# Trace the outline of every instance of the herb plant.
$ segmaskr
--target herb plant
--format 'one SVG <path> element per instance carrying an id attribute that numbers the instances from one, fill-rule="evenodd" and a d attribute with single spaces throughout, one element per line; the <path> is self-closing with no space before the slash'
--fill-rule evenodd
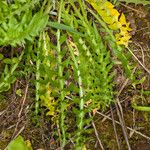
<path id="1" fill-rule="evenodd" d="M 62 150 L 66 145 L 70 137 L 75 144 L 75 149 L 79 150 L 83 150 L 88 139 L 87 136 L 91 129 L 84 130 L 86 126 L 90 124 L 94 116 L 94 111 L 99 109 L 104 110 L 114 102 L 115 96 L 113 88 L 115 84 L 113 80 L 115 73 L 113 68 L 116 64 L 116 60 L 119 60 L 124 70 L 125 76 L 132 80 L 136 78 L 132 73 L 133 66 L 127 56 L 127 51 L 124 50 L 129 44 L 131 37 L 128 33 L 132 30 L 123 13 L 121 14 L 115 9 L 113 4 L 108 1 L 98 0 L 85 0 L 85 4 L 82 0 L 62 0 L 58 1 L 40 0 L 15 0 L 9 3 L 4 0 L 0 0 L 0 46 L 8 46 L 15 47 L 19 46 L 23 48 L 21 54 L 14 57 L 8 58 L 10 63 L 3 63 L 6 61 L 3 55 L 1 53 L 1 63 L 4 67 L 4 70 L 0 72 L 1 76 L 0 81 L 0 92 L 7 91 L 11 88 L 11 84 L 15 82 L 18 70 L 24 72 L 24 76 L 28 76 L 28 79 L 32 73 L 34 77 L 35 95 L 35 114 L 38 116 L 41 110 L 45 109 L 47 115 L 51 118 L 53 127 L 57 127 L 58 132 L 54 133 L 59 140 Z M 68 132 L 70 127 L 67 122 L 70 118 L 70 113 L 75 123 L 72 132 Z M 147 0 L 142 3 L 146 4 Z M 22 64 L 25 64 L 22 69 Z M 93 115 L 88 115 L 93 112 Z M 54 10 L 56 9 L 57 13 Z"/>

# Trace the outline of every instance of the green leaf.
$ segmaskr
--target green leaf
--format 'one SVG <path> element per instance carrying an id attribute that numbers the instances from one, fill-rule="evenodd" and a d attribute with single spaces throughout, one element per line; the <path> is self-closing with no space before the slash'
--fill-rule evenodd
<path id="1" fill-rule="evenodd" d="M 6 64 L 12 64 L 12 60 L 8 58 L 6 58 L 2 61 Z"/>
<path id="2" fill-rule="evenodd" d="M 145 81 L 146 77 L 144 76 L 145 77 L 141 77 L 143 78 L 139 80 L 137 78 L 135 81 L 134 80 L 132 84 L 135 89 L 136 85 L 141 84 Z"/>
<path id="3" fill-rule="evenodd" d="M 21 89 L 18 89 L 16 92 L 17 95 L 21 97 L 22 95 Z"/>
<path id="4" fill-rule="evenodd" d="M 22 136 L 18 136 L 17 138 L 10 142 L 10 143 L 7 148 L 7 150 L 32 150 L 32 148 L 27 146 L 25 141 L 24 140 Z"/>
<path id="5" fill-rule="evenodd" d="M 85 35 L 77 31 L 73 28 L 64 24 L 63 24 L 56 22 L 51 22 L 51 20 L 48 24 L 49 26 L 54 28 L 64 30 L 77 34 L 81 36 L 83 36 Z"/>
<path id="6" fill-rule="evenodd" d="M 9 45 L 13 46 L 20 45 L 26 42 L 26 40 L 33 42 L 35 36 L 38 36 L 39 32 L 43 30 L 46 26 L 48 21 L 49 16 L 40 10 L 38 11 L 40 12 L 33 13 L 34 4 L 37 3 L 37 0 L 36 0 L 32 2 L 29 0 L 24 0 L 23 4 L 21 1 L 15 1 L 15 4 L 11 4 L 9 7 L 6 2 L 6 10 L 0 9 L 0 45 Z M 5 5 L 3 2 L 2 4 L 0 3 L 1 8 L 5 7 Z M 25 8 L 25 12 L 24 10 Z"/>
<path id="7" fill-rule="evenodd" d="M 0 55 L 0 59 L 1 61 L 4 57 L 1 53 Z"/>
<path id="8" fill-rule="evenodd" d="M 12 63 L 18 63 L 18 61 L 19 61 L 17 57 L 15 57 L 11 59 Z"/>
<path id="9" fill-rule="evenodd" d="M 140 91 L 144 93 L 142 94 L 149 95 L 150 95 L 150 89 L 149 91 L 143 90 L 145 91 Z"/>

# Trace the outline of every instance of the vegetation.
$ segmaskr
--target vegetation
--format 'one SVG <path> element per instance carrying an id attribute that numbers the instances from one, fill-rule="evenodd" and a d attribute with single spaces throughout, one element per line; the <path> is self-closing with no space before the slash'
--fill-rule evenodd
<path id="1" fill-rule="evenodd" d="M 62 0 L 58 1 L 52 0 L 14 0 L 12 1 L 0 0 L 0 45 L 3 50 L 0 54 L 0 90 L 1 94 L 6 93 L 12 89 L 12 85 L 20 78 L 28 82 L 29 86 L 33 91 L 34 107 L 32 119 L 37 126 L 40 126 L 39 118 L 44 112 L 48 117 L 53 129 L 53 134 L 60 144 L 61 149 L 64 149 L 70 139 L 75 144 L 73 149 L 82 150 L 86 149 L 86 144 L 89 140 L 88 136 L 94 129 L 85 127 L 92 123 L 97 110 L 105 111 L 111 105 L 115 105 L 117 97 L 119 91 L 115 90 L 115 83 L 114 79 L 117 74 L 116 66 L 120 66 L 124 72 L 124 76 L 130 81 L 133 88 L 144 82 L 146 78 L 142 76 L 138 69 L 135 70 L 137 64 L 130 59 L 135 56 L 128 46 L 132 41 L 130 33 L 132 30 L 129 22 L 127 22 L 125 14 L 118 11 L 115 6 L 117 1 L 98 0 L 85 0 L 85 2 L 81 0 Z M 31 143 L 25 141 L 19 136 L 9 144 L 7 150 L 15 150 L 20 149 L 31 150 Z M 150 1 L 144 0 L 138 1 L 134 0 L 123 0 L 123 2 L 147 5 Z M 144 111 L 149 111 L 150 107 L 141 106 L 137 106 L 135 99 L 132 103 L 133 108 Z M 9 50 L 7 52 L 3 51 L 5 49 Z M 15 92 L 19 94 L 19 90 Z M 123 134 L 126 138 L 126 133 Z M 128 146 L 127 138 L 126 142 Z"/>

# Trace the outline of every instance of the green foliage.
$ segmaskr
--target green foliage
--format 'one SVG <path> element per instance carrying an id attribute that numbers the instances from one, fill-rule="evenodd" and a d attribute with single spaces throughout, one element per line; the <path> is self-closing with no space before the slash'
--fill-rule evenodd
<path id="1" fill-rule="evenodd" d="M 17 44 L 22 45 L 20 44 L 25 44 L 25 40 L 33 41 L 34 39 L 33 37 L 37 36 L 40 31 L 44 29 L 47 24 L 48 19 L 48 15 L 46 14 L 44 14 L 43 10 L 38 8 L 40 11 L 33 13 L 33 10 L 36 9 L 36 5 L 35 4 L 39 1 L 35 1 L 31 2 L 31 0 L 27 0 L 21 1 L 15 0 L 13 4 L 9 4 L 4 0 L 2 0 L 0 6 L 0 15 L 1 13 L 0 20 L 0 46 L 3 45 L 8 45 L 16 46 Z"/>
<path id="2" fill-rule="evenodd" d="M 118 0 L 121 2 L 126 2 L 128 4 L 129 3 L 133 3 L 137 5 L 138 4 L 146 5 L 150 4 L 150 1 L 148 0 Z"/>
<path id="3" fill-rule="evenodd" d="M 132 100 L 131 103 L 131 104 L 134 109 L 139 111 L 150 112 L 150 108 L 149 105 L 144 103 L 143 100 L 145 100 L 146 95 L 150 95 L 150 91 L 142 91 L 144 90 L 140 91 L 140 95 L 135 95 Z M 142 105 L 141 103 L 142 100 Z"/>
<path id="4" fill-rule="evenodd" d="M 100 108 L 105 109 L 113 100 L 113 89 L 112 91 L 113 83 L 112 81 L 114 74 L 111 72 L 113 64 L 110 58 L 110 54 L 103 40 L 99 34 L 100 31 L 95 24 L 88 21 L 88 17 L 85 11 L 82 11 L 83 15 L 81 12 L 72 2 L 71 4 L 74 10 L 74 12 L 67 11 L 63 10 L 62 19 L 64 23 L 68 25 L 70 24 L 73 29 L 77 27 L 80 32 L 85 35 L 82 37 L 77 34 L 68 33 L 70 38 L 66 41 L 69 49 L 71 58 L 70 63 L 73 69 L 73 80 L 78 83 L 78 91 L 74 86 L 73 88 L 76 96 L 71 97 L 75 106 L 76 106 L 73 110 L 74 114 L 76 115 L 77 129 L 75 132 L 76 140 L 75 139 L 76 144 L 75 149 L 82 149 L 84 146 L 84 141 L 86 141 L 86 132 L 83 132 L 85 126 L 90 122 L 92 118 L 87 119 L 85 116 L 95 108 L 99 109 Z M 89 105 L 86 109 L 85 106 L 89 101 Z M 80 8 L 84 7 L 81 3 Z M 64 10 L 66 7 L 64 5 Z"/>
<path id="5" fill-rule="evenodd" d="M 113 80 L 115 74 L 112 67 L 116 65 L 114 62 L 119 60 L 127 77 L 134 81 L 134 86 L 144 81 L 144 78 L 137 82 L 132 72 L 133 67 L 130 63 L 127 52 L 124 51 L 124 47 L 118 46 L 112 30 L 108 28 L 108 24 L 103 21 L 99 15 L 95 14 L 93 10 L 89 9 L 81 0 L 77 1 L 65 1 L 61 0 L 54 4 L 47 0 L 43 1 L 19 0 L 15 0 L 14 3 L 7 3 L 3 0 L 0 3 L 0 46 L 11 45 L 11 46 L 24 45 L 23 50 L 20 56 L 8 58 L 6 58 L 0 53 L 0 59 L 5 66 L 5 70 L 1 73 L 0 84 L 0 92 L 7 91 L 17 78 L 17 70 L 22 71 L 25 76 L 29 77 L 32 75 L 35 84 L 35 110 L 37 119 L 41 110 L 46 109 L 46 114 L 50 116 L 52 123 L 52 128 L 56 126 L 59 131 L 59 134 L 54 132 L 57 138 L 59 138 L 61 148 L 63 149 L 70 138 L 75 142 L 75 149 L 80 150 L 85 148 L 85 144 L 88 139 L 87 136 L 90 130 L 84 130 L 85 127 L 91 123 L 93 116 L 89 115 L 93 110 L 101 109 L 104 110 L 114 101 L 114 93 L 113 88 L 115 84 Z M 25 143 L 22 137 L 19 137 L 9 145 L 11 149 L 14 145 L 25 146 Z M 56 5 L 57 13 L 56 17 L 48 15 L 50 7 L 54 7 Z M 71 119 L 75 122 L 73 128 L 68 123 Z M 19 89 L 16 94 L 21 95 Z M 84 11 L 86 7 L 88 11 Z M 71 133 L 68 129 L 71 128 Z"/>
<path id="6" fill-rule="evenodd" d="M 38 114 L 39 110 L 39 100 L 41 100 L 41 106 L 45 106 L 47 110 L 47 115 L 53 116 L 53 118 L 56 114 L 56 112 L 55 107 L 57 103 L 52 95 L 52 91 L 54 92 L 54 86 L 52 90 L 52 81 L 53 81 L 56 75 L 56 73 L 54 76 L 55 71 L 55 67 L 56 67 L 53 61 L 54 61 L 52 48 L 50 46 L 50 40 L 47 34 L 47 33 L 44 32 L 40 34 L 40 38 L 38 42 L 37 43 L 37 48 L 35 48 L 35 52 L 37 53 L 37 56 L 35 60 L 36 62 L 36 73 L 35 71 L 36 77 L 36 114 Z"/>
<path id="7" fill-rule="evenodd" d="M 57 22 L 53 22 L 49 21 L 48 24 L 49 26 L 54 28 L 63 30 L 74 33 L 75 34 L 77 34 L 81 36 L 85 36 L 79 32 L 78 32 L 73 28 L 64 24 L 59 23 Z"/>
<path id="8" fill-rule="evenodd" d="M 48 3 L 48 5 L 43 4 L 40 8 L 39 5 L 39 1 L 24 0 L 20 1 L 21 0 L 16 0 L 12 3 L 8 3 L 4 0 L 0 1 L 0 46 L 10 45 L 13 46 L 22 45 L 27 43 L 28 41 L 32 42 L 34 41 L 34 37 L 38 35 L 40 31 L 41 31 L 46 27 L 48 20 L 48 14 L 46 8 L 49 7 L 50 3 Z M 1 75 L 0 80 L 0 92 L 6 91 L 10 89 L 10 85 L 16 80 L 17 69 L 19 64 L 22 59 L 24 52 L 24 50 L 21 55 L 19 57 L 7 58 L 3 58 L 3 56 L 1 53 L 0 59 L 3 59 L 3 63 L 6 63 L 4 71 Z M 35 9 L 40 10 L 33 13 Z M 44 7 L 46 11 L 42 11 Z"/>
<path id="9" fill-rule="evenodd" d="M 11 84 L 15 82 L 16 78 L 16 74 L 14 73 L 16 73 L 16 69 L 17 69 L 20 62 L 21 61 L 24 54 L 24 52 L 22 52 L 22 54 L 17 58 L 13 58 L 12 60 L 8 59 L 6 59 L 5 58 L 4 63 L 6 63 L 3 73 L 1 74 L 0 81 L 0 92 L 7 91 L 10 89 Z M 15 61 L 12 61 L 13 60 Z"/>
<path id="10" fill-rule="evenodd" d="M 4 57 L 1 53 L 0 55 L 0 59 L 1 61 Z"/>
<path id="11" fill-rule="evenodd" d="M 106 24 L 99 16 L 89 9 L 90 13 L 96 18 L 98 22 L 102 25 L 103 29 L 100 31 L 105 32 L 109 35 L 104 36 L 105 41 L 107 41 L 108 42 L 110 47 L 112 48 L 114 56 L 120 61 L 125 71 L 127 77 L 131 79 L 132 79 L 132 67 L 129 63 L 129 61 L 126 55 L 128 55 L 128 51 L 127 53 L 126 51 L 127 54 L 125 54 L 122 47 L 118 45 L 116 40 L 113 34 L 112 30 L 109 29 Z"/>
<path id="12" fill-rule="evenodd" d="M 32 150 L 32 148 L 29 141 L 26 142 L 26 140 L 25 142 L 22 136 L 18 136 L 17 138 L 11 141 L 7 147 L 7 150 Z"/>

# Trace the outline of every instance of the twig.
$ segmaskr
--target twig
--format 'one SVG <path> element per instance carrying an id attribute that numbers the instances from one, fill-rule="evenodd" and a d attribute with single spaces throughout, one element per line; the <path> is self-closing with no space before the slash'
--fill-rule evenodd
<path id="1" fill-rule="evenodd" d="M 133 8 L 122 3 L 120 3 L 121 5 L 135 12 L 142 14 L 145 14 L 143 12 Z"/>
<path id="2" fill-rule="evenodd" d="M 20 111 L 18 114 L 18 117 L 19 119 L 22 113 L 23 107 L 25 103 L 28 91 L 28 85 L 27 83 L 25 90 L 24 98 L 23 99 Z"/>
<path id="3" fill-rule="evenodd" d="M 135 31 L 138 32 L 149 28 L 147 27 L 142 28 Z"/>
<path id="4" fill-rule="evenodd" d="M 1 116 L 6 113 L 7 109 L 4 110 L 0 112 L 0 116 Z"/>
<path id="5" fill-rule="evenodd" d="M 127 134 L 126 127 L 123 114 L 122 107 L 118 98 L 115 100 L 117 100 L 117 104 L 115 101 L 115 105 L 116 107 L 117 113 L 120 123 L 120 124 L 122 128 L 123 133 L 128 149 L 128 150 L 132 150 L 131 149 L 128 138 Z"/>
<path id="6" fill-rule="evenodd" d="M 117 103 L 115 101 L 115 104 L 117 112 L 118 117 L 121 125 L 122 129 L 125 139 L 127 145 L 129 150 L 131 150 L 131 149 L 128 138 L 127 134 L 126 127 L 123 114 L 123 110 L 121 104 L 119 100 L 119 97 L 121 93 L 127 84 L 129 80 L 130 79 L 126 79 L 126 81 L 125 81 L 117 95 L 116 99 Z M 132 74 L 135 72 L 136 68 L 137 67 L 135 67 L 132 72 Z"/>
<path id="7" fill-rule="evenodd" d="M 12 140 L 13 139 L 17 136 L 15 136 L 19 123 L 20 123 L 20 119 L 22 112 L 26 99 L 28 91 L 28 84 L 27 84 L 25 89 L 25 93 L 23 98 L 21 108 L 18 114 L 18 121 L 15 128 L 14 132 L 12 136 Z M 18 134 L 17 133 L 17 135 L 18 135 Z"/>
<path id="8" fill-rule="evenodd" d="M 126 79 L 126 80 L 122 86 L 119 92 L 118 92 L 116 100 L 118 102 L 115 102 L 115 104 L 117 112 L 118 117 L 121 125 L 122 129 L 125 139 L 126 142 L 129 150 L 131 149 L 128 138 L 126 128 L 123 114 L 123 110 L 120 102 L 118 97 L 119 97 L 121 93 L 127 84 L 129 80 L 130 79 Z M 135 72 L 136 68 L 137 67 L 135 67 L 132 72 L 132 74 Z M 118 141 L 117 142 L 118 144 Z"/>
<path id="9" fill-rule="evenodd" d="M 150 75 L 150 70 L 145 67 L 141 62 L 135 55 L 128 46 L 127 48 L 132 55 L 138 62 L 149 75 Z"/>
<path id="10" fill-rule="evenodd" d="M 145 65 L 145 60 L 144 51 L 142 47 L 139 43 L 135 42 L 134 42 L 136 46 L 137 46 L 141 49 L 142 55 L 142 59 L 144 67 Z"/>
<path id="11" fill-rule="evenodd" d="M 136 130 L 129 127 L 127 127 L 128 130 L 133 131 L 137 134 L 145 138 L 150 141 L 150 137 L 149 137 L 145 135 L 140 132 L 136 131 Z M 97 111 L 96 113 L 112 121 L 112 119 L 108 116 L 104 114 L 102 114 L 102 113 Z M 114 120 L 116 124 L 121 125 L 120 122 L 119 122 L 115 120 Z"/>
<path id="12" fill-rule="evenodd" d="M 104 148 L 98 134 L 94 121 L 92 121 L 92 125 L 94 129 L 95 134 L 99 144 L 102 150 L 104 150 Z M 91 117 L 91 113 L 89 113 L 90 118 Z"/>
<path id="13" fill-rule="evenodd" d="M 118 93 L 117 92 L 117 97 L 119 97 L 125 87 L 129 81 L 129 79 L 127 78 L 121 87 Z M 133 75 L 136 69 L 136 67 L 135 67 L 132 72 Z M 110 116 L 110 111 L 108 111 L 107 114 L 107 116 Z M 105 121 L 105 118 L 102 120 Z M 122 103 L 122 102 L 121 101 L 121 103 Z"/>
<path id="14" fill-rule="evenodd" d="M 127 78 L 124 83 L 121 87 L 121 88 L 118 93 L 117 96 L 118 98 L 127 84 L 129 80 L 128 78 Z M 135 67 L 132 72 L 132 74 L 134 74 L 137 67 Z"/>
<path id="15" fill-rule="evenodd" d="M 116 128 L 114 117 L 111 105 L 110 107 L 111 114 L 112 118 L 112 121 L 114 129 L 114 131 L 117 143 L 118 147 L 118 150 L 121 150 L 120 142 L 119 141 Z"/>
<path id="16" fill-rule="evenodd" d="M 14 139 L 24 130 L 25 126 L 24 125 L 14 137 L 13 139 Z"/>

